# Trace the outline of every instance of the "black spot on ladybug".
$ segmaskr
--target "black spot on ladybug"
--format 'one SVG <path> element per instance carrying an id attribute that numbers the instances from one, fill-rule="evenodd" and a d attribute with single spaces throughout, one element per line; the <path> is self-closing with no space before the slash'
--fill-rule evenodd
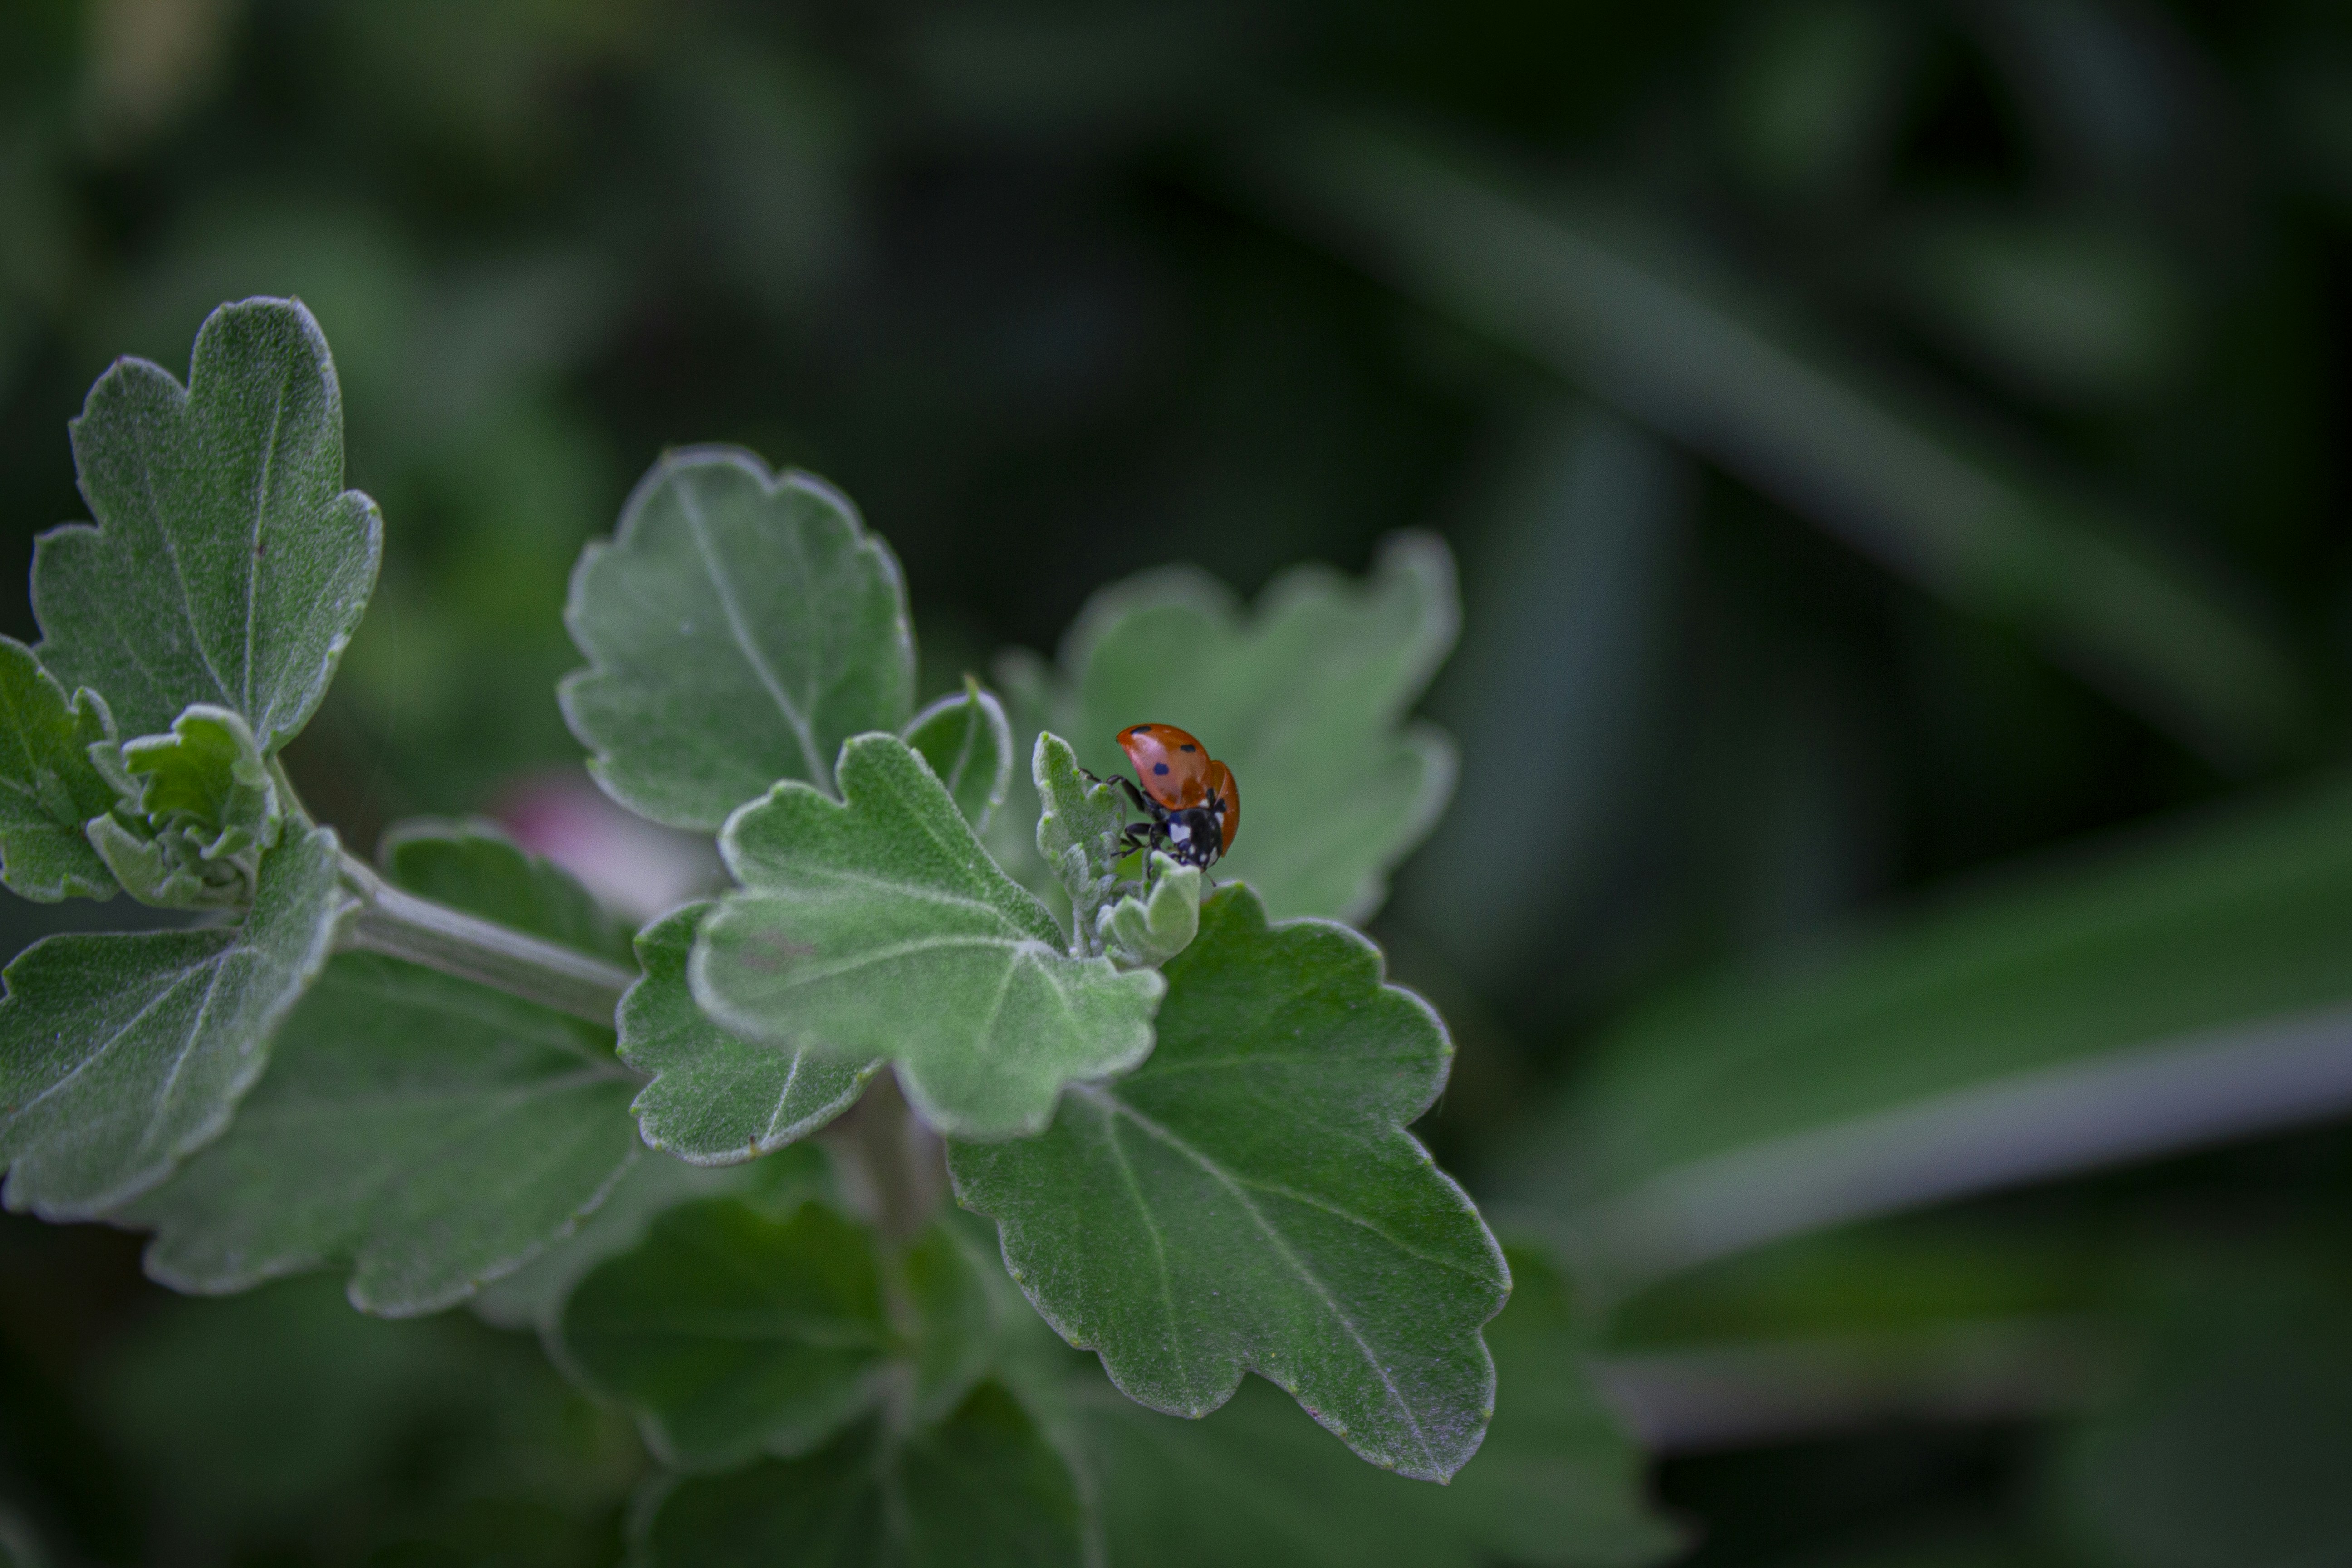
<path id="1" fill-rule="evenodd" d="M 1197 745 L 1187 743 L 1181 746 L 1181 750 L 1186 752 L 1193 752 L 1198 750 Z"/>
<path id="2" fill-rule="evenodd" d="M 1169 773 L 1169 764 L 1162 763 L 1155 764 L 1153 769 L 1155 775 L 1163 775 Z"/>

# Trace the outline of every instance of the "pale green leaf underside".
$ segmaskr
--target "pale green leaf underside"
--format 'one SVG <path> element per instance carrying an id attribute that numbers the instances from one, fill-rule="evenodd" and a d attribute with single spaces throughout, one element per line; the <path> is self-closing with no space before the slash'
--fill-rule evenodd
<path id="1" fill-rule="evenodd" d="M 1066 1464 L 1024 1407 L 998 1383 L 985 1382 L 944 1421 L 919 1426 L 901 1438 L 862 1426 L 805 1459 L 767 1462 L 729 1477 L 682 1480 L 660 1497 L 640 1525 L 636 1561 L 649 1568 L 705 1568 L 711 1563 L 777 1562 L 780 1543 L 789 1543 L 790 1562 L 806 1568 L 1076 1568 L 1087 1560 L 1079 1489 Z"/>
<path id="2" fill-rule="evenodd" d="M 282 845 L 263 861 L 255 907 L 238 929 L 50 937 L 9 964 L 0 1016 L 0 1161 L 9 1164 L 6 1205 L 58 1219 L 91 1217 L 108 1212 L 163 1180 L 179 1161 L 217 1137 L 262 1071 L 281 1022 L 326 963 L 349 901 L 336 880 L 339 848 L 331 830 L 319 829 Z"/>
<path id="3" fill-rule="evenodd" d="M 797 783 L 785 783 L 730 818 L 720 848 L 740 885 L 704 923 L 688 968 L 695 998 L 722 1026 L 742 1037 L 813 1049 L 848 1062 L 890 1057 L 910 1101 L 933 1127 L 973 1139 L 1018 1135 L 1044 1127 L 1065 1084 L 1126 1070 L 1151 1049 L 1151 1016 L 1164 986 L 1154 972 L 1117 973 L 1107 960 L 1069 958 L 1052 918 L 1034 898 L 999 872 L 928 764 L 894 736 L 864 735 L 844 746 L 839 772 L 845 805 Z"/>
<path id="4" fill-rule="evenodd" d="M 735 1163 L 772 1152 L 813 1132 L 854 1104 L 881 1061 L 845 1062 L 801 1048 L 744 1040 L 714 1024 L 695 1004 L 686 973 L 698 924 L 713 905 L 705 902 L 672 912 L 646 928 L 635 943 L 644 975 L 626 994 L 619 1009 L 620 1054 L 631 1067 L 652 1077 L 632 1105 L 646 1144 L 698 1165 Z"/>
<path id="5" fill-rule="evenodd" d="M 89 760 L 89 747 L 112 739 L 105 704 L 86 689 L 71 699 L 23 644 L 0 637 L 0 879 L 21 897 L 51 903 L 71 895 L 104 899 L 117 890 L 116 881 L 84 834 L 83 824 L 112 808 L 116 793 Z"/>
<path id="6" fill-rule="evenodd" d="M 338 955 L 283 1027 L 275 1061 L 224 1137 L 121 1217 L 156 1230 L 146 1258 L 151 1275 L 177 1289 L 211 1293 L 244 1289 L 273 1276 L 332 1265 L 349 1266 L 353 1305 L 390 1316 L 438 1310 L 521 1266 L 597 1206 L 643 1152 L 625 1111 L 637 1083 L 613 1056 L 610 1033 L 469 983 L 371 953 Z M 457 830 L 428 860 L 446 873 L 442 891 L 470 887 L 481 907 L 535 934 L 562 940 L 578 929 L 578 888 L 489 836 Z M 405 829 L 390 861 L 396 875 L 421 847 L 422 832 Z"/>
<path id="7" fill-rule="evenodd" d="M 1453 565 L 1442 542 L 1407 534 L 1388 543 L 1369 579 L 1354 582 L 1319 566 L 1297 569 L 1273 583 L 1247 614 L 1222 584 L 1189 568 L 1152 573 L 1102 591 L 1091 600 L 1064 643 L 1053 717 L 1087 766 L 1105 773 L 1126 765 L 1112 737 L 1133 722 L 1170 722 L 1190 731 L 1233 770 L 1244 805 L 1242 828 L 1217 877 L 1250 882 L 1276 919 L 1313 914 L 1360 921 L 1381 904 L 1391 868 L 1426 835 L 1450 795 L 1455 770 L 1452 744 L 1438 731 L 1403 718 L 1453 644 L 1458 622 Z"/>
<path id="8" fill-rule="evenodd" d="M 1005 713 L 996 698 L 968 680 L 966 690 L 938 700 L 908 723 L 903 738 L 932 768 L 976 834 L 985 834 L 995 811 L 1005 802 L 1013 774 L 1013 741 Z"/>
<path id="9" fill-rule="evenodd" d="M 606 790 L 635 812 L 673 826 L 709 830 L 781 779 L 800 779 L 829 792 L 836 750 L 853 733 L 901 727 L 912 705 L 913 648 L 900 571 L 884 542 L 864 530 L 847 499 L 804 473 L 772 474 L 756 456 L 735 448 L 697 447 L 670 453 L 651 469 L 626 503 L 614 539 L 588 546 L 574 573 L 565 624 L 591 667 L 565 678 L 559 695 L 572 730 L 594 755 L 591 769 Z"/>
<path id="10" fill-rule="evenodd" d="M 670 1465 L 690 1468 L 729 1468 L 767 1452 L 790 1455 L 813 1449 L 868 1408 L 882 1391 L 878 1374 L 895 1349 L 872 1233 L 814 1202 L 780 1219 L 736 1200 L 715 1199 L 681 1205 L 656 1219 L 641 1245 L 598 1266 L 579 1282 L 562 1312 L 561 1334 L 566 1358 L 599 1392 L 636 1414 L 656 1453 Z"/>
<path id="11" fill-rule="evenodd" d="M 148 361 L 121 359 L 94 386 L 71 434 L 84 496 L 97 526 L 71 525 L 44 535 L 37 550 L 31 596 L 44 634 L 39 655 L 62 682 L 101 691 L 125 735 L 162 732 L 191 703 L 213 703 L 243 715 L 266 754 L 294 736 L 318 705 L 373 587 L 381 550 L 381 519 L 366 496 L 343 489 L 342 415 L 334 369 L 323 335 L 299 301 L 256 299 L 215 310 L 197 333 L 187 389 Z"/>
<path id="12" fill-rule="evenodd" d="M 1074 1088 L 1044 1136 L 1004 1144 L 950 1143 L 949 1159 L 961 1201 L 999 1220 L 1006 1264 L 1042 1313 L 1071 1343 L 1096 1350 L 1119 1390 L 1154 1409 L 1197 1417 L 1225 1403 L 1248 1370 L 1263 1373 L 1370 1462 L 1423 1479 L 1446 1479 L 1476 1449 L 1494 1398 L 1494 1370 L 1478 1330 L 1501 1307 L 1509 1285 L 1500 1252 L 1466 1197 L 1404 1130 L 1442 1088 L 1451 1053 L 1441 1023 L 1417 996 L 1381 984 L 1378 951 L 1351 931 L 1318 921 L 1268 927 L 1251 890 L 1231 887 L 1202 908 L 1200 937 L 1166 969 L 1170 987 L 1150 1060 L 1118 1081 Z"/>
<path id="13" fill-rule="evenodd" d="M 1073 1383 L 1070 1410 L 1116 1568 L 1485 1568 L 1496 1563 L 1581 1568 L 1634 1568 L 1673 1554 L 1679 1535 L 1644 1506 L 1642 1458 L 1598 1398 L 1561 1284 L 1538 1258 L 1513 1252 L 1514 1299 L 1486 1331 L 1498 1374 L 1496 1414 L 1479 1454 L 1444 1489 L 1412 1483 L 1349 1458 L 1271 1385 L 1250 1379 L 1225 1407 L 1200 1422 L 1178 1422 L 1145 1410 L 1101 1385 Z"/>

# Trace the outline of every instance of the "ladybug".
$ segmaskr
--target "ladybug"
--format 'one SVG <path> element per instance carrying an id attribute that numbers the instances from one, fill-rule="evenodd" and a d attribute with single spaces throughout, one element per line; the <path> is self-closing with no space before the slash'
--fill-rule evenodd
<path id="1" fill-rule="evenodd" d="M 1239 793 L 1230 768 L 1210 757 L 1204 746 L 1190 733 L 1167 723 L 1139 723 L 1120 731 L 1115 739 L 1135 768 L 1141 787 L 1120 775 L 1105 782 L 1118 784 L 1150 820 L 1126 826 L 1124 838 L 1132 847 L 1165 849 L 1179 864 L 1206 868 L 1229 851 L 1238 832 Z"/>

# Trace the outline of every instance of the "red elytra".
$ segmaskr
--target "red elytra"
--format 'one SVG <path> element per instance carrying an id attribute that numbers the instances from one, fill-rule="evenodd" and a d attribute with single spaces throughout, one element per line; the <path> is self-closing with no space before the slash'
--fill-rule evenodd
<path id="1" fill-rule="evenodd" d="M 1120 731 L 1116 739 L 1134 767 L 1143 792 L 1165 809 L 1181 810 L 1206 804 L 1212 762 L 1206 748 L 1190 733 L 1169 724 L 1139 723 Z"/>
<path id="2" fill-rule="evenodd" d="M 1183 862 L 1203 865 L 1229 851 L 1238 830 L 1238 789 L 1229 766 L 1212 758 L 1204 745 L 1190 732 L 1165 723 L 1139 723 L 1120 731 L 1115 739 L 1134 767 L 1142 791 L 1154 811 L 1155 822 L 1129 830 L 1155 844 L 1169 844 Z M 1188 849 L 1192 844 L 1203 844 L 1213 820 L 1217 840 L 1213 855 Z"/>
<path id="3" fill-rule="evenodd" d="M 1220 854 L 1229 853 L 1237 832 L 1240 811 L 1237 784 L 1229 767 L 1222 762 L 1212 762 L 1208 786 L 1210 798 L 1223 802 L 1223 810 L 1220 816 L 1221 838 Z"/>

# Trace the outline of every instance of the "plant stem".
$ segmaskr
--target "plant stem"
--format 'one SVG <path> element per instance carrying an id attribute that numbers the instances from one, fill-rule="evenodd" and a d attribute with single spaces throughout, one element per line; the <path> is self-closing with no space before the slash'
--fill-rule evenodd
<path id="1" fill-rule="evenodd" d="M 940 1141 L 914 1114 L 887 1068 L 877 1074 L 857 1103 L 820 1135 L 850 1163 L 853 1185 L 863 1190 L 854 1194 L 883 1234 L 902 1242 L 917 1236 L 945 1197 L 948 1185 Z"/>
<path id="2" fill-rule="evenodd" d="M 638 976 L 619 965 L 410 894 L 386 882 L 373 869 L 345 852 L 341 866 L 344 879 L 362 903 L 341 939 L 341 947 L 392 956 L 488 986 L 566 1014 L 610 1026 L 622 994 Z"/>

